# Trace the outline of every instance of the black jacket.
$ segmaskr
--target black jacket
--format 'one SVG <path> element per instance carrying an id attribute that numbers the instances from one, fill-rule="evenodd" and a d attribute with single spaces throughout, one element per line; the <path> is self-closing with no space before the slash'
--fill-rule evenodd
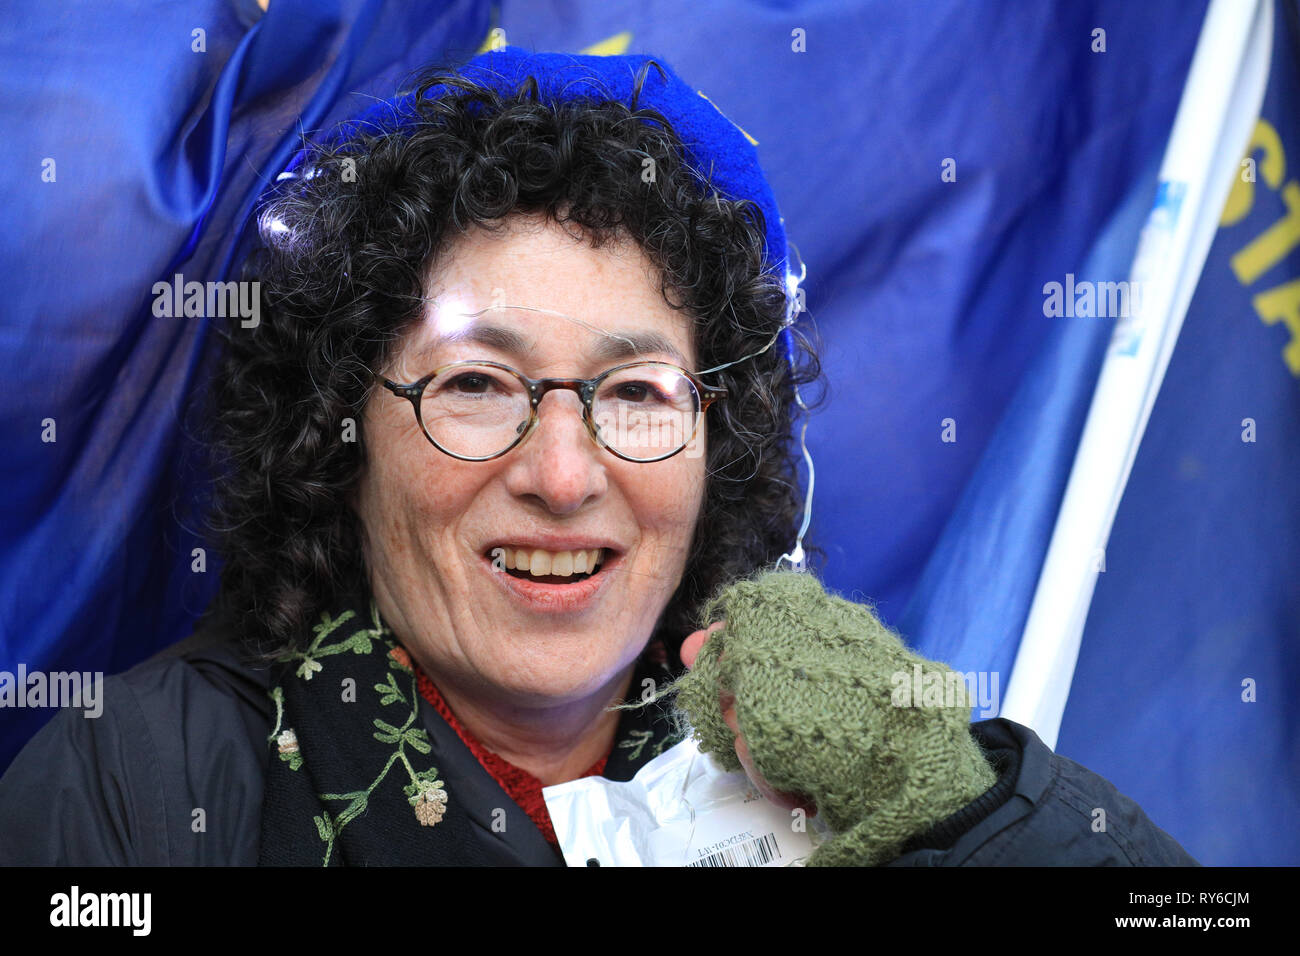
<path id="1" fill-rule="evenodd" d="M 1068 758 L 1053 753 L 1031 729 L 1006 719 L 997 718 L 973 724 L 971 730 L 998 773 L 998 782 L 974 801 L 910 841 L 890 866 L 1193 866 L 1200 865 L 1172 837 L 1153 823 L 1137 803 L 1120 793 L 1110 782 Z"/>
<path id="2" fill-rule="evenodd" d="M 63 711 L 29 742 L 0 781 L 0 865 L 253 865 L 257 864 L 264 781 L 270 749 L 267 742 L 274 718 L 268 694 L 270 671 L 245 664 L 230 643 L 203 632 L 162 656 L 105 681 L 103 715 L 89 720 L 78 711 Z M 1010 865 L 1196 865 L 1196 861 L 1105 779 L 1050 751 L 1031 730 L 1002 718 L 971 725 L 999 775 L 996 785 L 967 806 L 911 841 L 891 866 Z M 442 774 L 483 811 L 471 838 L 471 858 L 436 862 L 494 865 L 564 865 L 561 858 L 431 706 L 421 700 L 421 717 L 437 754 Z M 488 819 L 489 808 L 506 807 L 505 831 Z M 625 780 L 655 754 L 649 750 L 623 769 Z"/>

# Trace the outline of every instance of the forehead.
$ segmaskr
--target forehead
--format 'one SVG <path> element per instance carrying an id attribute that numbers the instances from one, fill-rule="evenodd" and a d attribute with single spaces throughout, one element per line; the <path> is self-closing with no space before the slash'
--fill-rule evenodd
<path id="1" fill-rule="evenodd" d="M 428 327 L 412 351 L 413 355 L 430 357 L 445 349 L 477 346 L 516 357 L 534 356 L 545 350 L 544 343 L 554 335 L 553 322 L 572 323 L 587 331 L 582 351 L 584 357 L 605 362 L 651 357 L 666 357 L 684 367 L 693 363 L 673 337 L 647 324 L 638 316 L 628 316 L 634 321 L 626 323 L 615 320 L 594 324 L 569 315 L 530 307 L 502 306 L 466 312 L 453 304 L 435 308 L 425 323 Z"/>
<path id="2" fill-rule="evenodd" d="M 544 361 L 568 359 L 601 362 L 657 357 L 691 368 L 695 360 L 693 321 L 687 313 L 672 308 L 663 298 L 660 273 L 630 238 L 593 248 L 587 237 L 543 218 L 516 216 L 499 233 L 475 228 L 452 244 L 433 269 L 422 320 L 410 334 L 405 351 L 407 359 L 475 348 Z"/>

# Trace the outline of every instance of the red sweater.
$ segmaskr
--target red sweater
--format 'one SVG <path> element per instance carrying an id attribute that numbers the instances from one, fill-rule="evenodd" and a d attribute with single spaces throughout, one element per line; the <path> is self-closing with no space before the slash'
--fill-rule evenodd
<path id="1" fill-rule="evenodd" d="M 531 819 L 550 843 L 559 846 L 543 797 L 541 780 L 489 751 L 461 725 L 432 681 L 412 659 L 411 665 L 417 675 L 417 685 L 421 694 L 456 732 L 484 768 Z M 599 775 L 603 773 L 608 757 L 608 753 L 581 776 Z"/>

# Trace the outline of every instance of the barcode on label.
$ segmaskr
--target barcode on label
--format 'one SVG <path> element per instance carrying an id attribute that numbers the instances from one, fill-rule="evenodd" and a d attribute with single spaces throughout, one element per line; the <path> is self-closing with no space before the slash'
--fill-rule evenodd
<path id="1" fill-rule="evenodd" d="M 753 867 L 762 866 L 774 859 L 779 859 L 781 856 L 774 832 L 764 836 L 721 850 L 685 865 L 692 867 Z"/>

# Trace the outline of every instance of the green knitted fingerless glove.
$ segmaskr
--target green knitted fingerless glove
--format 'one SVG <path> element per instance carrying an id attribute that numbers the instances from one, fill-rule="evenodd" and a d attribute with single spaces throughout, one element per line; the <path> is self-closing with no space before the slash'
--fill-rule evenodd
<path id="1" fill-rule="evenodd" d="M 896 857 L 907 840 L 969 803 L 997 781 L 969 728 L 970 703 L 962 682 L 951 706 L 894 705 L 894 692 L 904 673 L 910 688 L 916 667 L 945 679 L 951 669 L 913 653 L 866 607 L 827 593 L 811 572 L 771 572 L 724 587 L 703 609 L 701 622 L 726 621 L 725 627 L 709 636 L 690 672 L 675 684 L 677 706 L 694 728 L 701 749 L 729 770 L 741 769 L 734 748 L 735 735 L 724 723 L 719 702 L 720 688 L 734 692 L 737 720 L 757 769 L 775 789 L 809 795 L 834 836 L 811 855 L 808 865 L 878 865 Z"/>

